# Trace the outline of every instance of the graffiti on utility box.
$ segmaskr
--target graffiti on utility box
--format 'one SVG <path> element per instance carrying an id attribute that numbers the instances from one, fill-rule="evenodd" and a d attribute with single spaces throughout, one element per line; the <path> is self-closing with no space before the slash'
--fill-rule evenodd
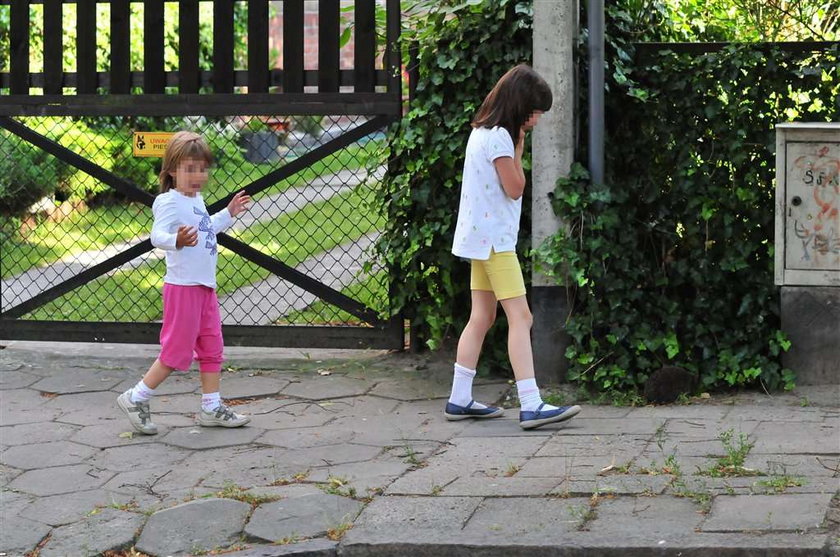
<path id="1" fill-rule="evenodd" d="M 840 270 L 840 143 L 812 142 L 787 142 L 786 147 L 786 200 L 787 211 L 786 226 L 788 238 L 786 267 L 790 269 L 827 270 Z"/>

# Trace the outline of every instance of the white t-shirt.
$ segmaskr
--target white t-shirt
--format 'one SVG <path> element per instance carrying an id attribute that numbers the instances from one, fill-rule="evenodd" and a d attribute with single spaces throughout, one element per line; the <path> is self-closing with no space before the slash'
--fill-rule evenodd
<path id="1" fill-rule="evenodd" d="M 507 130 L 499 126 L 491 128 L 476 127 L 472 130 L 467 145 L 457 223 L 453 242 L 452 253 L 459 257 L 482 260 L 489 259 L 492 248 L 496 252 L 515 251 L 521 212 L 521 197 L 515 201 L 505 193 L 495 167 L 494 160 L 501 157 L 514 157 L 514 144 Z"/>
<path id="2" fill-rule="evenodd" d="M 154 219 L 151 235 L 151 241 L 153 245 L 166 251 L 166 261 L 167 269 L 164 278 L 165 283 L 176 285 L 202 285 L 212 288 L 216 288 L 216 275 L 217 249 L 216 234 L 222 232 L 232 225 L 234 221 L 228 210 L 224 209 L 211 217 L 208 212 L 200 193 L 191 198 L 173 189 L 156 197 L 152 207 Z M 198 234 L 196 246 L 176 248 L 176 239 L 178 227 L 184 225 L 194 227 Z"/>

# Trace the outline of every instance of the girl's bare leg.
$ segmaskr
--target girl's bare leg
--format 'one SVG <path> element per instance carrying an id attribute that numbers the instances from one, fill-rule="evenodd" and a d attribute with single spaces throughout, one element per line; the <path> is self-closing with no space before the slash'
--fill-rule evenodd
<path id="1" fill-rule="evenodd" d="M 495 321 L 497 301 L 492 291 L 472 290 L 471 295 L 471 312 L 469 320 L 459 339 L 456 358 L 456 363 L 471 370 L 475 370 L 486 334 Z"/>
<path id="2" fill-rule="evenodd" d="M 172 372 L 174 368 L 167 366 L 158 359 L 157 358 L 143 378 L 143 382 L 151 389 L 156 389 Z"/>
<path id="3" fill-rule="evenodd" d="M 514 374 L 517 381 L 534 378 L 535 374 L 530 332 L 533 320 L 525 295 L 514 298 L 506 299 L 500 302 L 506 314 L 509 328 L 508 339 L 508 349 L 509 357 Z"/>

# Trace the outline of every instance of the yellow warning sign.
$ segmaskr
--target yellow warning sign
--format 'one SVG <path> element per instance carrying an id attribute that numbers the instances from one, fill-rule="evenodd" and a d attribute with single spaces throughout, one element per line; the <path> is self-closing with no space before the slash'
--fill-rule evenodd
<path id="1" fill-rule="evenodd" d="M 133 154 L 137 157 L 163 157 L 166 145 L 175 132 L 149 132 L 135 131 L 133 139 Z"/>

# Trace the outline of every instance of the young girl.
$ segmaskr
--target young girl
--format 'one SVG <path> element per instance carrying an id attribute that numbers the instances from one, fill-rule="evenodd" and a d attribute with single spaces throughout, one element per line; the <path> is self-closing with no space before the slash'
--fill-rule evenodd
<path id="1" fill-rule="evenodd" d="M 521 64 L 508 71 L 497 83 L 485 99 L 472 123 L 473 128 L 467 144 L 458 217 L 452 251 L 457 256 L 471 260 L 471 315 L 459 340 L 451 395 L 445 409 L 446 419 L 493 418 L 503 415 L 503 410 L 476 402 L 472 397 L 472 384 L 481 348 L 487 332 L 495 321 L 497 301 L 501 303 L 509 323 L 508 353 L 515 376 L 520 403 L 520 426 L 524 429 L 532 429 L 549 423 L 567 420 L 580 412 L 580 406 L 556 407 L 543 403 L 535 379 L 530 333 L 532 322 L 522 274 L 515 250 L 521 210 L 521 198 L 526 184 L 522 164 L 525 132 L 535 127 L 542 113 L 551 108 L 552 94 L 546 82 L 529 66 Z"/>
<path id="2" fill-rule="evenodd" d="M 247 209 L 250 197 L 241 191 L 234 195 L 227 208 L 210 217 L 200 192 L 208 180 L 208 169 L 214 161 L 207 143 L 196 133 L 182 131 L 173 135 L 167 145 L 159 178 L 161 193 L 155 200 L 153 206 L 154 221 L 150 239 L 154 246 L 166 250 L 166 272 L 163 289 L 163 321 L 160 335 L 161 353 L 140 382 L 117 398 L 117 403 L 137 431 L 150 435 L 157 433 L 157 427 L 151 420 L 149 402 L 156 389 L 175 369 L 188 370 L 194 357 L 199 363 L 202 391 L 201 407 L 198 416 L 198 423 L 203 426 L 240 427 L 248 423 L 250 418 L 234 412 L 221 401 L 219 392 L 223 345 L 219 307 L 215 290 L 217 253 L 216 235 L 231 226 L 235 217 Z"/>

